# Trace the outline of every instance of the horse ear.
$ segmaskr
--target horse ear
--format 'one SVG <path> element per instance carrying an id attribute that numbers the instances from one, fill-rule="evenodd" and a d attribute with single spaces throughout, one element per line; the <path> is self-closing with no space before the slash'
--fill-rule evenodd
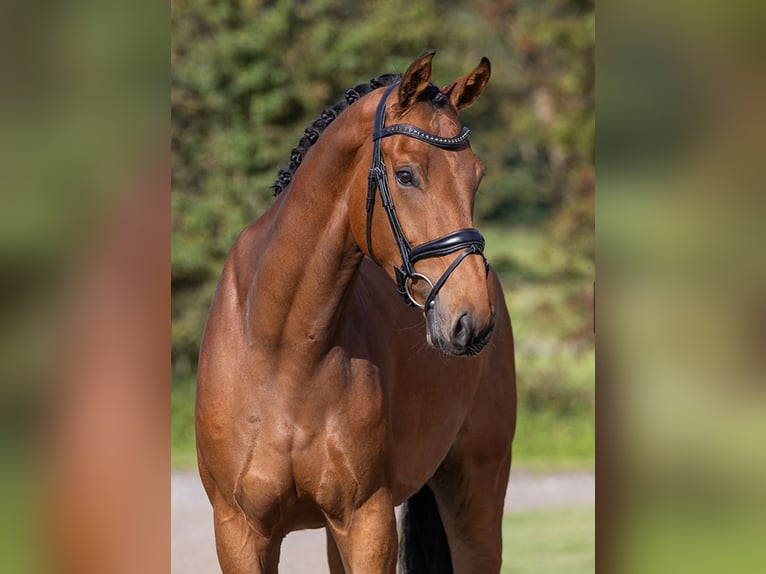
<path id="1" fill-rule="evenodd" d="M 412 63 L 402 78 L 398 91 L 398 106 L 403 111 L 410 107 L 417 99 L 418 96 L 428 87 L 430 80 L 432 71 L 431 66 L 436 50 L 428 50 Z"/>
<path id="2" fill-rule="evenodd" d="M 482 92 L 490 79 L 491 71 L 490 61 L 484 56 L 480 63 L 473 71 L 445 86 L 441 91 L 449 96 L 452 105 L 459 111 L 471 106 L 476 100 Z"/>

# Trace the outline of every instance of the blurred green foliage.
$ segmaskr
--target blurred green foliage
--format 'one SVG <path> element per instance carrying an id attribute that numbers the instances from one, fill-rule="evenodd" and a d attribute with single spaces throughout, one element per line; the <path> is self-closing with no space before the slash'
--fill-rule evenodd
<path id="1" fill-rule="evenodd" d="M 584 469 L 593 467 L 595 456 L 595 423 L 593 415 L 595 406 L 595 353 L 592 326 L 593 314 L 592 277 L 577 269 L 588 260 L 584 254 L 571 253 L 562 247 L 549 224 L 535 227 L 519 226 L 509 230 L 506 226 L 491 223 L 479 225 L 487 240 L 486 253 L 502 282 L 514 329 L 519 407 L 516 437 L 514 441 L 514 466 L 529 469 Z M 573 268 L 573 259 L 581 256 L 581 263 Z"/>
<path id="2" fill-rule="evenodd" d="M 402 72 L 423 50 L 437 48 L 433 80 L 441 86 L 472 69 L 486 55 L 493 64 L 492 82 L 474 107 L 464 113 L 464 122 L 473 129 L 472 146 L 488 168 L 476 200 L 477 225 L 487 233 L 489 256 L 504 282 L 519 345 L 519 383 L 525 406 L 533 411 L 551 404 L 563 412 L 590 412 L 593 400 L 592 289 L 594 258 L 594 6 L 590 0 L 474 0 L 470 1 L 400 0 L 368 4 L 343 0 L 178 0 L 172 4 L 172 312 L 173 316 L 172 357 L 175 373 L 187 378 L 194 371 L 200 336 L 224 259 L 237 234 L 271 203 L 271 184 L 307 126 L 347 88 L 384 72 Z"/>

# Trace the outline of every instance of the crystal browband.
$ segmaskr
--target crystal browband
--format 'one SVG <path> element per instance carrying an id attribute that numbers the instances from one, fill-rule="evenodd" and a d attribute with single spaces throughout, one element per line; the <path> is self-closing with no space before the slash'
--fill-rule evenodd
<path id="1" fill-rule="evenodd" d="M 451 138 L 447 138 L 429 133 L 414 126 L 409 124 L 396 124 L 387 126 L 373 134 L 373 140 L 377 140 L 391 135 L 400 134 L 415 138 L 438 147 L 448 149 L 455 149 L 463 146 L 468 139 L 470 132 L 469 128 L 463 127 L 458 135 Z"/>

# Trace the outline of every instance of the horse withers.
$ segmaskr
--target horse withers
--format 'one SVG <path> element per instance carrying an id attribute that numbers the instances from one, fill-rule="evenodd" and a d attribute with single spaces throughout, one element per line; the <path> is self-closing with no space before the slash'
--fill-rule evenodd
<path id="1" fill-rule="evenodd" d="M 501 525 L 516 416 L 514 360 L 511 326 L 500 284 L 483 256 L 484 238 L 473 227 L 473 202 L 484 168 L 469 146 L 467 128 L 461 128 L 457 113 L 474 103 L 490 79 L 489 60 L 440 89 L 430 82 L 433 52 L 426 52 L 402 76 L 386 74 L 346 91 L 343 99 L 309 127 L 274 186 L 278 196 L 265 214 L 247 227 L 233 245 L 214 296 L 200 352 L 196 410 L 197 447 L 200 476 L 213 508 L 218 559 L 224 573 L 277 573 L 282 538 L 294 530 L 325 527 L 327 535 L 327 556 L 332 574 L 395 573 L 398 557 L 402 572 L 498 573 L 501 565 Z M 394 507 L 406 502 L 399 538 Z"/>

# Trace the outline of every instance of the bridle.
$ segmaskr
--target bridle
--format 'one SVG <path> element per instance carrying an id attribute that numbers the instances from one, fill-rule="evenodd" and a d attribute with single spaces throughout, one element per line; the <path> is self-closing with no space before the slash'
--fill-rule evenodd
<path id="1" fill-rule="evenodd" d="M 489 265 L 483 254 L 485 239 L 476 228 L 466 228 L 457 230 L 417 246 L 413 248 L 405 236 L 397 215 L 388 183 L 386 168 L 382 156 L 380 142 L 385 136 L 402 135 L 414 138 L 443 149 L 454 150 L 461 148 L 467 143 L 470 130 L 464 126 L 458 135 L 450 138 L 435 135 L 409 124 L 396 124 L 385 127 L 386 99 L 399 82 L 396 82 L 387 88 L 377 107 L 375 118 L 373 136 L 373 156 L 368 178 L 368 191 L 366 203 L 367 223 L 367 247 L 370 258 L 376 263 L 380 265 L 373 252 L 371 236 L 372 216 L 375 203 L 376 189 L 378 190 L 402 259 L 402 265 L 395 269 L 398 292 L 408 305 L 421 308 L 427 311 L 432 308 L 436 296 L 450 275 L 467 256 L 473 254 L 481 255 L 488 271 Z M 461 250 L 463 250 L 434 284 L 428 277 L 414 270 L 415 263 L 426 258 L 439 257 Z M 422 305 L 413 296 L 411 290 L 412 280 L 426 280 L 432 289 Z"/>

